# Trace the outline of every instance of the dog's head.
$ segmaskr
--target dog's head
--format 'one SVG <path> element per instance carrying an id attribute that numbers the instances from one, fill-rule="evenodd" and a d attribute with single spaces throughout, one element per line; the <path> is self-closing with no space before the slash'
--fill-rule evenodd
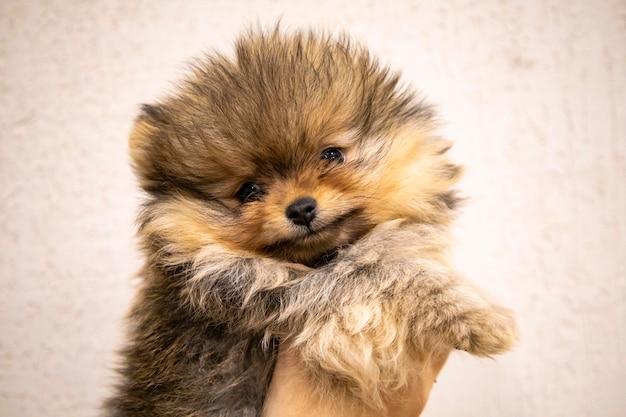
<path id="1" fill-rule="evenodd" d="M 352 243 L 380 222 L 400 218 L 429 223 L 447 223 L 456 200 L 451 188 L 460 176 L 460 169 L 445 158 L 449 143 L 436 136 L 433 109 L 399 84 L 399 77 L 378 64 L 366 50 L 344 39 L 312 33 L 299 33 L 289 36 L 278 31 L 249 33 L 238 41 L 234 58 L 214 54 L 198 62 L 177 92 L 156 105 L 145 106 L 135 125 L 130 142 L 133 163 L 142 187 L 152 196 L 142 219 L 151 236 L 190 252 L 211 241 L 239 250 L 312 265 L 342 246 Z"/>

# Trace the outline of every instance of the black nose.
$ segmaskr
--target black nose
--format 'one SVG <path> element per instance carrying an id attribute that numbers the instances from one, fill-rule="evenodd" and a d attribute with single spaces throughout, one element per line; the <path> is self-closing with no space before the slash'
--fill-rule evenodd
<path id="1" fill-rule="evenodd" d="M 286 209 L 286 217 L 291 220 L 294 224 L 299 225 L 309 226 L 311 222 L 316 216 L 316 209 L 317 205 L 316 200 L 310 197 L 303 197 L 292 202 Z"/>

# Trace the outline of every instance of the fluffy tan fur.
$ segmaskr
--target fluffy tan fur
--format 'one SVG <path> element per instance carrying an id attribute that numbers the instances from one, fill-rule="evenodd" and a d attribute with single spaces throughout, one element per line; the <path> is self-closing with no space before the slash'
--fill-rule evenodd
<path id="1" fill-rule="evenodd" d="M 458 199 L 452 189 L 462 171 L 446 157 L 450 143 L 437 136 L 433 109 L 408 89 L 399 87 L 399 77 L 377 63 L 364 49 L 345 39 L 305 31 L 286 36 L 278 30 L 249 32 L 238 41 L 234 58 L 216 54 L 199 61 L 177 92 L 155 105 L 145 106 L 131 134 L 130 145 L 134 167 L 147 198 L 140 216 L 139 234 L 146 257 L 143 285 L 131 315 L 130 341 L 125 351 L 118 394 L 107 404 L 112 416 L 256 416 L 260 414 L 279 344 L 287 342 L 322 396 L 334 398 L 348 397 L 368 408 L 384 412 L 391 398 L 409 384 L 418 363 L 427 363 L 429 356 L 457 348 L 482 356 L 508 351 L 517 337 L 512 312 L 494 303 L 449 265 L 448 229 Z M 315 202 L 296 220 L 289 213 L 302 201 Z"/>

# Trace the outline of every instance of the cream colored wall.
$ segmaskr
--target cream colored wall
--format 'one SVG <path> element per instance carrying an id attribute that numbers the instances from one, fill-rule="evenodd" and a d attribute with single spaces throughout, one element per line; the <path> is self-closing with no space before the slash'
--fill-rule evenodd
<path id="1" fill-rule="evenodd" d="M 456 353 L 442 372 L 425 415 L 429 416 L 526 417 L 589 416 L 618 417 L 626 414 L 626 138 L 626 5 L 623 0 L 406 1 L 315 0 L 309 3 L 284 0 L 234 1 L 4 1 L 0 2 L 0 415 L 4 417 L 95 416 L 100 399 L 107 393 L 115 350 L 121 343 L 122 319 L 132 296 L 131 276 L 140 264 L 133 240 L 133 218 L 140 197 L 128 166 L 126 137 L 139 103 L 148 102 L 168 89 L 190 58 L 215 46 L 223 50 L 246 23 L 282 21 L 284 27 L 307 25 L 344 29 L 361 39 L 441 107 L 446 134 L 456 141 L 455 156 L 468 170 L 461 188 L 471 197 L 458 223 L 456 260 L 460 268 L 518 312 L 523 341 L 514 352 L 491 361 Z"/>

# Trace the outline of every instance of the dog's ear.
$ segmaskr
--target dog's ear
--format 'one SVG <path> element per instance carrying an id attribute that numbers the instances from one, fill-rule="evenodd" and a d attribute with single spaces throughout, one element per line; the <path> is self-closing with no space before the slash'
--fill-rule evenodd
<path id="1" fill-rule="evenodd" d="M 167 178 L 163 164 L 167 160 L 168 148 L 168 137 L 171 132 L 172 128 L 167 112 L 162 106 L 144 104 L 141 108 L 141 112 L 135 120 L 129 139 L 129 150 L 133 168 L 139 180 L 140 186 L 147 191 L 154 191 L 163 185 Z"/>
<path id="2" fill-rule="evenodd" d="M 158 105 L 144 104 L 141 107 L 141 112 L 137 119 L 140 120 L 148 120 L 160 124 L 165 125 L 169 125 L 170 123 L 165 111 L 162 106 Z"/>

